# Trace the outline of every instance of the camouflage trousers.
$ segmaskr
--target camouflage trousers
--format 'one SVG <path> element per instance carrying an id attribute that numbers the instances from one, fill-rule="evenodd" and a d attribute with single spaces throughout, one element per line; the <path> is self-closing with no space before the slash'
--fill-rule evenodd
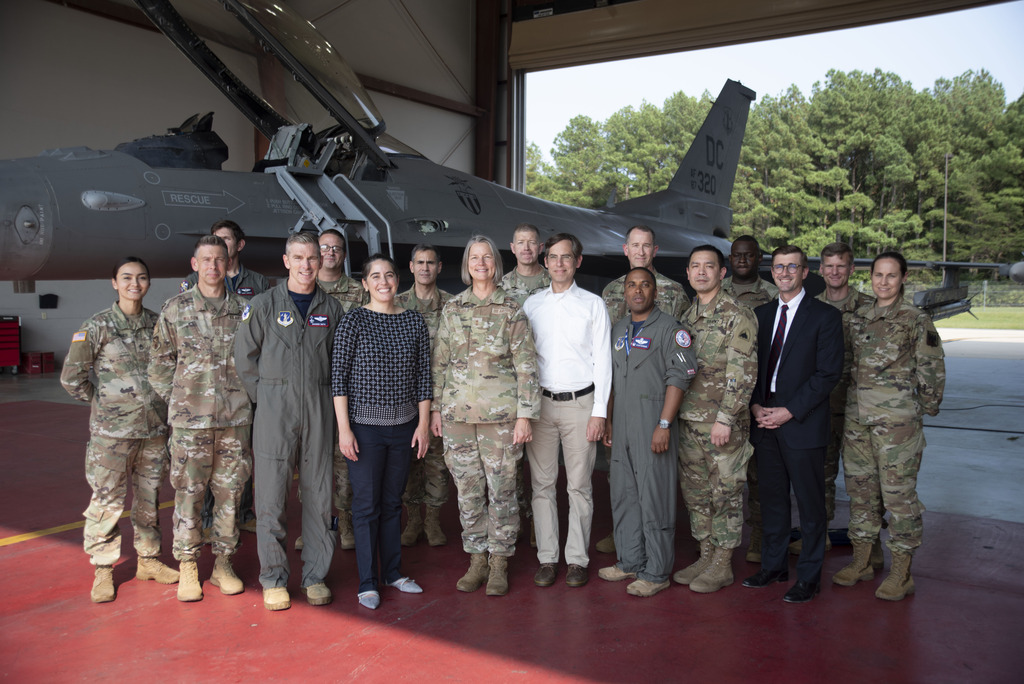
<path id="1" fill-rule="evenodd" d="M 119 523 L 126 501 L 128 476 L 130 471 L 133 495 L 131 518 L 134 535 L 134 547 L 139 557 L 154 557 L 160 555 L 161 537 L 158 516 L 158 493 L 168 469 L 167 437 L 163 436 L 146 439 L 125 439 L 93 435 L 88 443 L 86 455 L 86 478 L 93 491 L 89 505 L 84 514 L 84 551 L 91 556 L 92 565 L 114 565 L 120 557 L 121 539 Z"/>
<path id="2" fill-rule="evenodd" d="M 918 497 L 916 483 L 925 444 L 924 435 L 920 419 L 898 424 L 864 425 L 848 417 L 844 433 L 843 460 L 846 488 L 850 498 L 850 512 L 849 535 L 852 541 L 870 544 L 877 538 L 885 510 L 890 513 L 888 548 L 893 552 L 911 554 L 920 546 L 923 534 L 923 514 L 925 507 Z"/>
<path id="3" fill-rule="evenodd" d="M 341 452 L 337 433 L 334 437 L 333 460 L 333 474 L 335 485 L 333 493 L 333 503 L 336 511 L 351 511 L 352 507 L 353 492 L 351 483 L 349 479 L 348 462 Z"/>
<path id="4" fill-rule="evenodd" d="M 202 545 L 201 512 L 206 490 L 211 489 L 214 497 L 213 520 L 211 536 L 213 552 L 217 556 L 234 554 L 238 546 L 239 533 L 236 516 L 243 487 L 252 472 L 252 457 L 250 445 L 251 425 L 233 427 L 200 429 L 173 428 L 169 442 L 171 459 L 169 480 L 176 491 L 173 521 L 173 556 L 180 561 L 193 561 L 198 559 Z"/>
<path id="5" fill-rule="evenodd" d="M 515 493 L 516 466 L 523 456 L 523 445 L 513 445 L 513 422 L 476 424 L 455 422 L 445 422 L 444 427 L 444 459 L 456 485 L 464 550 L 468 553 L 489 553 L 499 556 L 512 556 L 520 525 L 519 506 Z"/>
<path id="6" fill-rule="evenodd" d="M 845 421 L 845 414 L 837 414 L 833 413 L 830 422 L 830 432 L 824 464 L 825 490 L 826 522 L 833 520 L 835 516 L 836 483 L 842 450 Z"/>
<path id="7" fill-rule="evenodd" d="M 410 469 L 402 502 L 407 506 L 417 506 L 424 503 L 432 507 L 439 507 L 448 500 L 449 473 L 445 463 L 443 438 L 431 437 L 429 447 L 423 459 L 417 459 L 414 451 L 410 449 Z"/>
<path id="8" fill-rule="evenodd" d="M 699 423 L 681 420 L 678 470 L 681 493 L 690 517 L 691 535 L 698 542 L 710 537 L 716 547 L 727 549 L 737 548 L 741 544 L 743 519 L 743 490 L 753 449 L 749 442 L 749 424 L 740 421 L 732 427 L 729 443 L 720 448 L 711 445 L 710 434 L 713 423 Z"/>
<path id="9" fill-rule="evenodd" d="M 528 464 L 528 458 L 523 458 L 517 463 L 516 474 L 515 493 L 521 516 L 529 519 L 533 517 L 532 506 L 532 477 L 527 474 Z"/>

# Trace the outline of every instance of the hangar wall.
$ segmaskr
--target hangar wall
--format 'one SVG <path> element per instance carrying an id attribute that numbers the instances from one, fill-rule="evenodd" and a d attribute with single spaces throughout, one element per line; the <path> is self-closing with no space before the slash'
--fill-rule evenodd
<path id="1" fill-rule="evenodd" d="M 223 167 L 228 170 L 251 170 L 254 158 L 254 128 L 161 34 L 43 0 L 0 2 L 0 103 L 0 160 L 34 156 L 47 149 L 76 146 L 111 149 L 118 143 L 166 131 L 196 112 L 215 111 L 214 130 L 227 142 L 231 156 Z M 291 5 L 326 31 L 356 72 L 432 93 L 473 106 L 474 2 L 470 0 L 381 0 L 348 2 L 316 16 L 320 3 L 298 0 Z M 0 315 L 22 316 L 22 349 L 53 352 L 62 361 L 72 334 L 85 318 L 113 303 L 109 279 L 85 281 L 37 281 L 34 293 L 14 293 L 12 283 L 0 282 Z M 388 123 L 388 132 L 434 160 L 461 170 L 472 171 L 475 117 L 376 92 L 370 92 Z M 146 299 L 147 307 L 158 311 L 165 299 L 178 291 L 178 279 L 157 279 Z M 45 311 L 39 308 L 38 294 L 57 294 L 59 308 Z M 218 51 L 232 68 L 248 68 L 249 60 L 240 56 L 234 59 Z M 189 270 L 187 254 L 181 256 L 183 276 Z"/>

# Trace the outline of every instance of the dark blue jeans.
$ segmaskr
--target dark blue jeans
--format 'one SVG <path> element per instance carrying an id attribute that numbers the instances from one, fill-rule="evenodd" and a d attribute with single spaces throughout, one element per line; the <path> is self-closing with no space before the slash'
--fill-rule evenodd
<path id="1" fill-rule="evenodd" d="M 400 543 L 402 498 L 408 475 L 410 460 L 410 444 L 417 424 L 416 420 L 398 426 L 375 426 L 352 423 L 351 427 L 359 449 L 358 461 L 348 461 L 349 475 L 353 493 L 352 506 L 352 520 L 356 545 L 356 556 L 360 582 L 359 592 L 378 590 L 380 577 L 387 583 L 400 579 L 401 547 Z"/>

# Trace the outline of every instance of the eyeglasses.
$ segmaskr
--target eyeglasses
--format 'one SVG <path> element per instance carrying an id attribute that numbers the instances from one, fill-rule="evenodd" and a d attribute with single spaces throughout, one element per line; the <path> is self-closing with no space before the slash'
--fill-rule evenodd
<path id="1" fill-rule="evenodd" d="M 326 253 L 330 252 L 337 253 L 344 253 L 345 248 L 342 246 L 321 245 L 319 248 L 321 253 Z"/>
<path id="2" fill-rule="evenodd" d="M 792 263 L 790 264 L 777 264 L 772 266 L 772 271 L 776 274 L 780 275 L 786 272 L 793 274 L 797 273 L 802 267 L 801 265 Z"/>
<path id="3" fill-rule="evenodd" d="M 545 257 L 546 261 L 550 262 L 565 263 L 572 263 L 575 259 L 573 254 L 565 254 L 561 255 L 548 253 Z"/>

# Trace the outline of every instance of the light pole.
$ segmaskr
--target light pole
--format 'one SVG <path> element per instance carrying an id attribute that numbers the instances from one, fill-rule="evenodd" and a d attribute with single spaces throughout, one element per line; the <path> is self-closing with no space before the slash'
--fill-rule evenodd
<path id="1" fill-rule="evenodd" d="M 948 204 L 948 172 L 949 160 L 954 156 L 950 153 L 944 154 L 945 164 L 944 202 L 943 229 L 943 240 L 942 259 L 944 263 L 947 259 L 947 226 Z"/>

